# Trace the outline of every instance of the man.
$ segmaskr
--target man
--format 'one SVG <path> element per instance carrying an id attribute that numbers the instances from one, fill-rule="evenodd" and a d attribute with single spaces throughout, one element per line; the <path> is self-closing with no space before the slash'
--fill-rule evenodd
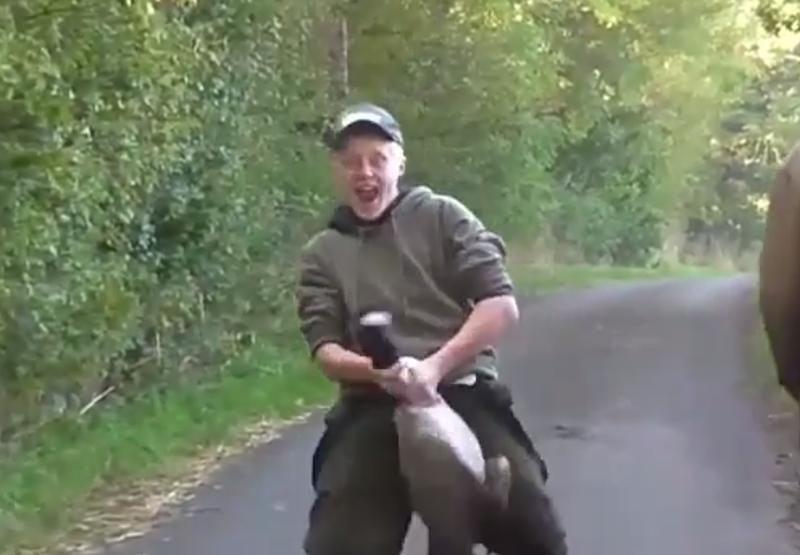
<path id="1" fill-rule="evenodd" d="M 566 554 L 565 540 L 557 516 L 542 488 L 547 469 L 511 410 L 511 396 L 498 380 L 492 345 L 518 320 L 518 310 L 504 262 L 505 249 L 501 238 L 487 230 L 469 210 L 453 198 L 435 194 L 426 187 L 400 188 L 398 183 L 405 170 L 403 135 L 397 122 L 385 109 L 366 103 L 351 107 L 338 118 L 330 146 L 333 176 L 342 204 L 336 209 L 328 227 L 309 241 L 302 251 L 297 297 L 302 332 L 316 361 L 328 378 L 340 384 L 340 398 L 326 417 L 326 430 L 314 454 L 312 478 L 317 497 L 311 510 L 305 548 L 310 555 L 390 555 L 400 553 L 411 517 L 408 491 L 399 473 L 396 429 L 391 418 L 397 400 L 413 402 L 436 388 L 474 431 L 487 457 L 503 455 L 511 462 L 513 474 L 507 513 L 481 531 L 484 545 L 499 554 Z M 417 360 L 412 371 L 376 371 L 355 340 L 360 316 L 370 310 L 389 311 L 393 318 L 393 335 L 400 355 Z"/>
<path id="2" fill-rule="evenodd" d="M 773 357 L 777 368 L 779 382 L 795 401 L 800 401 L 800 142 L 793 149 L 779 170 L 769 196 L 770 200 L 760 265 L 760 304 L 764 323 Z"/>

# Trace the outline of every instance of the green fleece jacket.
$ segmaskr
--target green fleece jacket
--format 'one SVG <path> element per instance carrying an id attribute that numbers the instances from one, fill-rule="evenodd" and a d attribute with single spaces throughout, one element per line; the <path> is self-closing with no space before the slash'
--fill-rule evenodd
<path id="1" fill-rule="evenodd" d="M 343 206 L 337 208 L 327 228 L 314 236 L 301 250 L 296 295 L 301 331 L 312 354 L 325 342 L 333 342 L 360 353 L 355 337 L 360 316 L 371 310 L 388 311 L 393 317 L 392 334 L 401 356 L 424 358 L 434 352 L 459 331 L 475 303 L 485 298 L 513 293 L 512 283 L 504 264 L 506 251 L 504 243 L 498 235 L 487 230 L 475 215 L 454 198 L 432 192 L 428 187 L 419 186 L 403 191 L 378 220 L 370 222 L 361 221 L 350 208 Z M 457 379 L 471 373 L 481 373 L 495 378 L 497 374 L 494 348 L 488 348 L 475 358 L 450 374 L 447 381 Z M 344 384 L 345 388 L 355 388 L 355 384 Z"/>

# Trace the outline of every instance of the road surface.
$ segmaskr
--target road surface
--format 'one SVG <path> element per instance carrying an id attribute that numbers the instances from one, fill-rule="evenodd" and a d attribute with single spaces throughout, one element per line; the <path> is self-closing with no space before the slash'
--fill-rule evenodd
<path id="1" fill-rule="evenodd" d="M 785 527 L 779 523 L 786 509 L 771 484 L 774 457 L 742 383 L 746 370 L 746 340 L 755 312 L 752 279 L 745 277 L 611 286 L 575 293 L 562 293 L 534 299 L 524 305 L 522 323 L 500 348 L 503 375 L 515 392 L 517 410 L 547 460 L 552 474 L 549 487 L 567 530 L 570 553 L 577 555 L 780 555 L 794 553 Z M 281 438 L 237 458 L 218 472 L 170 522 L 163 523 L 148 535 L 106 549 L 106 555 L 264 555 L 300 555 L 307 510 L 310 503 L 309 460 L 321 428 L 318 416 L 285 432 Z M 404 554 L 424 553 L 424 533 L 414 524 Z"/>

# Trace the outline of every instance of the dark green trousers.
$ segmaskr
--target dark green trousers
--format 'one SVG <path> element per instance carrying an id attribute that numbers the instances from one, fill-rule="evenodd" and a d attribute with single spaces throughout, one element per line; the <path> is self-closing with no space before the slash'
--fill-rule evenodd
<path id="1" fill-rule="evenodd" d="M 406 485 L 399 471 L 396 431 L 393 422 L 394 401 L 388 396 L 376 395 L 340 399 L 327 415 L 325 432 L 314 454 L 312 476 L 316 497 L 309 516 L 309 524 L 304 546 L 308 555 L 396 555 L 401 552 L 412 514 Z M 487 458 L 503 454 L 509 459 L 512 469 L 512 481 L 508 510 L 487 519 L 479 532 L 483 545 L 499 555 L 563 555 L 567 553 L 565 535 L 555 510 L 543 487 L 547 477 L 547 467 L 511 410 L 511 397 L 507 389 L 497 381 L 479 380 L 475 386 L 447 386 L 440 391 L 453 409 L 460 414 L 476 435 Z M 429 555 L 457 555 L 437 548 L 437 538 L 429 537 Z"/>

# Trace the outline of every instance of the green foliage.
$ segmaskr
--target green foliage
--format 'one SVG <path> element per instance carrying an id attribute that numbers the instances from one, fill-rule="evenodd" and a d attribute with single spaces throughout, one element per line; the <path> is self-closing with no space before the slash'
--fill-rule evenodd
<path id="1" fill-rule="evenodd" d="M 537 263 L 525 264 L 516 261 L 509 266 L 517 287 L 532 294 L 545 294 L 596 287 L 633 281 L 637 282 L 669 280 L 682 280 L 715 278 L 729 276 L 729 272 L 707 267 L 679 266 L 657 266 L 646 268 L 638 266 L 633 267 L 616 265 L 610 266 L 591 264 L 549 265 L 545 266 Z"/>
<path id="2" fill-rule="evenodd" d="M 766 30 L 773 33 L 778 33 L 784 30 L 795 32 L 800 32 L 800 3 L 796 0 L 759 0 L 758 4 L 757 13 L 763 23 Z"/>
<path id="3" fill-rule="evenodd" d="M 731 105 L 707 154 L 707 163 L 702 174 L 706 186 L 697 190 L 693 209 L 686 210 L 690 217 L 689 233 L 693 236 L 719 238 L 741 250 L 757 248 L 763 236 L 768 193 L 774 181 L 777 168 L 800 137 L 800 100 L 797 95 L 797 76 L 800 71 L 800 37 L 794 33 L 780 38 L 764 55 L 757 58 L 759 70 L 748 82 L 743 92 Z"/>
<path id="4" fill-rule="evenodd" d="M 478 207 L 489 224 L 504 227 L 505 231 L 541 226 L 548 210 L 545 202 L 551 185 L 546 171 L 564 134 L 560 123 L 550 111 L 549 101 L 558 95 L 557 60 L 547 55 L 545 30 L 515 17 L 514 4 L 503 2 L 465 2 L 433 6 L 428 2 L 398 3 L 386 0 L 368 3 L 352 3 L 347 14 L 353 36 L 351 70 L 354 97 L 371 99 L 392 106 L 408 131 L 412 178 L 444 191 L 459 195 L 465 202 Z"/>
<path id="5" fill-rule="evenodd" d="M 587 259 L 634 263 L 645 261 L 661 248 L 663 226 L 680 212 L 688 187 L 687 176 L 703 162 L 703 154 L 725 108 L 726 99 L 736 95 L 746 64 L 732 45 L 750 29 L 738 23 L 735 9 L 725 2 L 698 3 L 687 0 L 662 3 L 641 0 L 609 2 L 454 2 L 434 7 L 425 2 L 353 2 L 347 12 L 353 33 L 352 76 L 356 97 L 377 99 L 394 107 L 410 130 L 414 178 L 459 195 L 478 208 L 486 220 L 509 235 L 548 232 L 582 252 Z"/>
<path id="6" fill-rule="evenodd" d="M 336 390 L 309 363 L 294 339 L 280 346 L 262 346 L 244 354 L 232 363 L 224 375 L 208 380 L 200 387 L 177 387 L 165 392 L 152 392 L 133 402 L 108 411 L 91 413 L 84 417 L 67 419 L 47 425 L 36 437 L 2 447 L 13 456 L 0 458 L 0 552 L 7 555 L 25 552 L 24 547 L 48 553 L 74 551 L 61 544 L 57 550 L 49 542 L 58 536 L 53 531 L 69 529 L 87 508 L 94 514 L 85 539 L 96 540 L 113 528 L 115 515 L 109 514 L 107 505 L 94 503 L 90 495 L 95 488 L 156 475 L 178 480 L 187 468 L 183 463 L 209 448 L 236 446 L 251 437 L 243 437 L 241 426 L 257 426 L 262 433 L 265 418 L 272 422 L 294 418 L 298 411 L 305 411 L 328 401 Z"/>
<path id="7" fill-rule="evenodd" d="M 197 126 L 189 109 L 192 94 L 188 72 L 196 66 L 188 43 L 178 34 L 167 34 L 140 9 L 123 7 L 116 3 L 26 2 L 4 7 L 3 25 L 2 113 L 11 116 L 2 134 L 2 186 L 0 234 L 3 285 L 0 306 L 0 365 L 5 394 L 33 402 L 44 390 L 44 386 L 67 393 L 79 376 L 102 373 L 104 364 L 135 337 L 138 319 L 144 316 L 146 300 L 133 292 L 139 286 L 155 283 L 146 268 L 131 263 L 147 245 L 146 224 L 141 216 L 159 175 L 180 158 L 180 138 Z M 6 401 L 2 409 L 17 416 L 25 414 Z M 104 25 L 84 25 L 94 20 Z"/>
<path id="8" fill-rule="evenodd" d="M 159 12 L 149 2 L 85 2 L 63 1 L 14 2 L 1 9 L 0 132 L 0 254 L 2 261 L 0 287 L 0 425 L 19 425 L 44 404 L 59 412 L 86 401 L 87 396 L 123 380 L 139 383 L 163 379 L 166 369 L 186 369 L 227 359 L 241 347 L 243 333 L 266 328 L 286 290 L 285 259 L 301 230 L 297 221 L 316 206 L 320 156 L 312 149 L 314 139 L 294 132 L 294 124 L 320 109 L 319 77 L 308 70 L 303 46 L 310 39 L 311 8 L 252 5 L 246 2 L 198 4 L 186 13 Z M 298 28 L 292 35 L 273 40 L 285 28 Z"/>
<path id="9" fill-rule="evenodd" d="M 181 442 L 171 434 L 206 433 L 183 423 L 208 411 L 191 394 L 217 382 L 259 384 L 262 367 L 228 363 L 235 358 L 296 336 L 290 304 L 295 252 L 329 210 L 326 154 L 320 142 L 328 120 L 343 102 L 365 99 L 384 104 L 399 117 L 408 140 L 409 179 L 458 196 L 510 240 L 529 243 L 546 236 L 560 257 L 601 264 L 657 266 L 669 230 L 686 230 L 691 241 L 720 237 L 745 249 L 761 235 L 763 198 L 775 165 L 800 133 L 800 106 L 797 99 L 798 50 L 774 48 L 797 28 L 796 1 L 598 0 L 347 0 L 9 0 L 0 7 L 0 439 L 5 445 L 31 442 L 19 484 L 0 493 L 0 532 L 30 518 L 56 519 L 58 504 L 47 487 L 60 475 L 66 492 L 83 491 L 105 465 L 104 448 L 120 462 L 142 423 L 73 436 L 100 443 L 82 468 L 83 452 L 63 444 L 40 452 L 33 430 L 57 415 L 74 414 L 102 392 L 110 405 L 143 395 L 158 409 L 173 393 L 175 428 L 154 429 L 155 439 L 141 442 L 143 451 Z M 296 345 L 277 388 L 248 395 L 241 414 L 266 406 L 289 407 L 304 379 Z M 342 98 L 340 55 L 333 24 L 343 18 L 348 26 L 347 94 Z M 223 428 L 233 422 L 244 388 L 237 384 L 210 426 Z M 139 451 L 123 472 L 152 460 Z M 58 469 L 39 481 L 38 469 L 50 463 Z"/>
<path id="10" fill-rule="evenodd" d="M 135 392 L 147 384 L 167 388 L 175 381 L 192 383 L 285 322 L 295 250 L 320 223 L 328 206 L 326 154 L 319 143 L 327 120 L 345 100 L 367 99 L 387 105 L 400 118 L 409 141 L 410 179 L 459 196 L 511 240 L 546 235 L 587 261 L 642 265 L 658 259 L 666 228 L 690 214 L 710 226 L 716 217 L 729 219 L 741 202 L 718 207 L 707 183 L 722 170 L 712 145 L 726 143 L 719 126 L 740 97 L 752 64 L 745 48 L 757 20 L 750 2 L 671 0 L 422 1 L 245 0 L 145 1 L 12 0 L 0 7 L 0 375 L 0 428 L 12 431 L 47 416 L 77 409 L 101 391 Z M 332 25 L 339 17 L 347 20 L 349 95 L 338 97 Z M 746 99 L 750 112 L 771 112 L 791 98 L 788 91 L 765 106 Z"/>
<path id="11" fill-rule="evenodd" d="M 747 64 L 732 47 L 748 27 L 738 24 L 730 3 L 675 1 L 666 3 L 636 2 L 552 3 L 549 18 L 556 18 L 564 31 L 557 36 L 557 46 L 569 61 L 564 76 L 575 137 L 563 149 L 554 168 L 561 202 L 553 220 L 555 235 L 560 241 L 580 247 L 587 260 L 629 264 L 648 263 L 658 256 L 663 244 L 663 230 L 682 215 L 694 172 L 702 166 L 704 153 L 730 98 L 736 98 Z"/>

